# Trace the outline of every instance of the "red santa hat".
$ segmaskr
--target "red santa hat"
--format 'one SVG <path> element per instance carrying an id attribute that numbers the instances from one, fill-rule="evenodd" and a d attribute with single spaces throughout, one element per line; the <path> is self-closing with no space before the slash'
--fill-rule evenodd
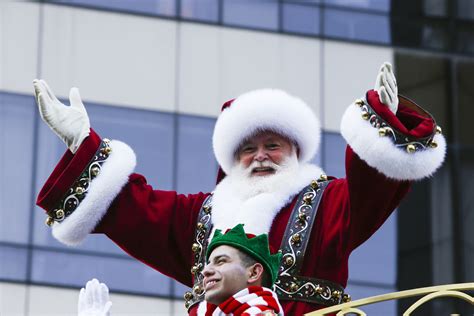
<path id="1" fill-rule="evenodd" d="M 235 154 L 238 148 L 244 140 L 260 131 L 270 130 L 288 138 L 299 147 L 299 162 L 308 162 L 315 156 L 320 140 L 320 125 L 318 119 L 310 108 L 304 101 L 281 90 L 273 89 L 262 89 L 248 92 L 241 95 L 234 100 L 226 102 L 215 126 L 213 137 L 213 147 L 216 159 L 223 171 L 228 174 L 235 162 Z"/>

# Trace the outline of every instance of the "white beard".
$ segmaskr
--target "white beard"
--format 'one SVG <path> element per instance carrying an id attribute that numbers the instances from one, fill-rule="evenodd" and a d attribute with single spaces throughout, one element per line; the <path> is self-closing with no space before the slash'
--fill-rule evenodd
<path id="1" fill-rule="evenodd" d="M 279 166 L 273 166 L 276 171 L 272 175 L 251 177 L 250 173 L 253 166 L 244 169 L 240 164 L 235 165 L 227 176 L 217 186 L 214 192 L 212 202 L 212 221 L 215 229 L 225 230 L 231 228 L 240 223 L 244 224 L 245 231 L 256 235 L 269 232 L 273 221 L 275 217 L 283 207 L 290 203 L 295 196 L 313 180 L 318 179 L 323 172 L 320 168 L 314 165 L 305 163 L 299 164 L 295 153 L 294 153 Z"/>

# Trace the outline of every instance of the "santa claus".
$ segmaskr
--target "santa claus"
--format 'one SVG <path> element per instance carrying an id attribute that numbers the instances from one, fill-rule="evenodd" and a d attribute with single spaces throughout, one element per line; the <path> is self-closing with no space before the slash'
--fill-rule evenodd
<path id="1" fill-rule="evenodd" d="M 142 175 L 133 173 L 136 162 L 135 154 L 129 146 L 117 140 L 102 139 L 89 127 L 89 119 L 76 88 L 70 90 L 70 108 L 60 103 L 43 80 L 34 80 L 35 93 L 42 118 L 69 147 L 40 192 L 37 203 L 48 212 L 47 224 L 52 226 L 53 236 L 67 245 L 77 245 L 90 233 L 104 233 L 132 256 L 193 289 L 185 294 L 186 306 L 191 314 L 195 314 L 205 295 L 202 282 L 207 241 L 215 229 L 225 230 L 244 222 L 246 231 L 253 234 L 268 234 L 271 248 L 280 249 L 282 260 L 274 288 L 287 315 L 301 315 L 323 306 L 334 305 L 350 298 L 344 291 L 348 276 L 348 259 L 351 252 L 371 236 L 384 222 L 407 192 L 411 181 L 431 176 L 443 162 L 446 146 L 444 138 L 431 115 L 410 100 L 399 95 L 391 64 L 384 63 L 378 74 L 375 87 L 348 107 L 341 121 L 341 132 L 348 144 L 346 151 L 346 177 L 339 179 L 325 176 L 320 168 L 310 163 L 317 150 L 320 137 L 319 123 L 311 109 L 300 99 L 280 90 L 267 89 L 248 92 L 225 104 L 216 124 L 213 137 L 214 152 L 220 167 L 218 183 L 214 192 L 183 195 L 173 191 L 154 190 Z"/>

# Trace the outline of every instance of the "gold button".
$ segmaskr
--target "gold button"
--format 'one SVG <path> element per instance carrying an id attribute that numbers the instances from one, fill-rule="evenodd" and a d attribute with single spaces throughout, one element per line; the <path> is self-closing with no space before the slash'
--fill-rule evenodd
<path id="1" fill-rule="evenodd" d="M 387 129 L 383 127 L 379 129 L 378 132 L 379 136 L 383 137 L 387 135 Z"/>
<path id="2" fill-rule="evenodd" d="M 319 285 L 318 284 L 315 290 L 317 294 L 322 294 L 323 292 L 323 288 Z"/>
<path id="3" fill-rule="evenodd" d="M 194 274 L 198 273 L 200 271 L 199 267 L 200 269 L 199 265 L 194 265 L 191 269 L 191 273 Z"/>
<path id="4" fill-rule="evenodd" d="M 438 124 L 436 127 L 436 133 L 441 134 L 442 134 L 442 129 Z"/>
<path id="5" fill-rule="evenodd" d="M 294 261 L 292 257 L 290 256 L 286 256 L 284 262 L 287 267 L 288 267 L 292 265 L 293 265 Z"/>
<path id="6" fill-rule="evenodd" d="M 356 105 L 360 106 L 364 105 L 364 101 L 361 99 L 356 99 L 355 102 Z"/>
<path id="7" fill-rule="evenodd" d="M 438 145 L 433 139 L 429 144 L 430 147 L 433 148 L 437 148 L 438 146 Z"/>
<path id="8" fill-rule="evenodd" d="M 299 213 L 298 217 L 300 221 L 304 222 L 305 221 L 307 220 L 307 215 L 303 213 Z"/>
<path id="9" fill-rule="evenodd" d="M 204 228 L 205 228 L 203 223 L 202 222 L 198 222 L 197 225 L 197 229 L 200 230 L 204 230 Z"/>
<path id="10" fill-rule="evenodd" d="M 341 291 L 335 290 L 332 292 L 332 297 L 338 299 L 341 297 Z"/>
<path id="11" fill-rule="evenodd" d="M 296 292 L 298 289 L 298 285 L 295 283 L 291 283 L 290 287 L 290 291 L 292 292 Z"/>
<path id="12" fill-rule="evenodd" d="M 322 181 L 327 181 L 328 179 L 327 175 L 325 174 L 321 174 L 319 179 Z"/>
<path id="13" fill-rule="evenodd" d="M 318 184 L 317 181 L 313 180 L 311 182 L 311 186 L 313 189 L 317 189 L 318 188 Z"/>
<path id="14" fill-rule="evenodd" d="M 310 205 L 312 201 L 312 196 L 309 194 L 305 195 L 304 195 L 303 199 L 305 204 Z"/>
<path id="15" fill-rule="evenodd" d="M 95 167 L 91 168 L 91 172 L 93 176 L 97 176 L 99 174 L 100 170 L 101 169 L 97 166 L 93 166 Z"/>
<path id="16" fill-rule="evenodd" d="M 350 302 L 351 300 L 351 296 L 348 294 L 344 294 L 342 300 L 344 303 Z"/>
<path id="17" fill-rule="evenodd" d="M 209 214 L 211 209 L 211 207 L 207 205 L 203 207 L 203 211 L 207 214 Z"/>
<path id="18" fill-rule="evenodd" d="M 83 194 L 85 191 L 85 189 L 81 187 L 76 187 L 75 192 L 78 194 Z"/>
<path id="19" fill-rule="evenodd" d="M 203 289 L 198 285 L 196 285 L 195 287 L 194 285 L 193 292 L 198 295 L 199 295 L 203 293 Z"/>
<path id="20" fill-rule="evenodd" d="M 370 117 L 369 113 L 367 112 L 363 112 L 362 115 L 361 115 L 364 120 L 368 120 Z"/>

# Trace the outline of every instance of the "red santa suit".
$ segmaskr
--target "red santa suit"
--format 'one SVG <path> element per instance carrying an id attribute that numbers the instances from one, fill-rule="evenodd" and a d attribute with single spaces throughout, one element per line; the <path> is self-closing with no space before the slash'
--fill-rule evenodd
<path id="1" fill-rule="evenodd" d="M 430 176 L 441 165 L 444 158 L 446 145 L 442 133 L 435 133 L 436 125 L 432 117 L 408 100 L 402 98 L 396 116 L 380 102 L 376 91 L 366 93 L 365 103 L 359 100 L 349 106 L 342 119 L 341 132 L 348 144 L 346 151 L 346 177 L 332 180 L 322 195 L 300 273 L 305 276 L 332 281 L 345 287 L 348 279 L 348 259 L 351 252 L 371 236 L 385 221 L 409 189 L 410 181 Z M 74 155 L 67 150 L 40 192 L 37 203 L 52 215 L 65 207 L 66 199 L 74 211 L 53 223 L 53 235 L 62 242 L 71 245 L 79 244 L 90 232 L 104 233 L 128 253 L 146 264 L 188 286 L 193 286 L 191 270 L 193 262 L 192 248 L 199 210 L 210 192 L 185 195 L 172 191 L 154 190 L 142 175 L 133 173 L 136 159 L 133 151 L 124 143 L 114 140 L 106 145 L 112 149 L 97 149 L 105 144 L 93 130 Z M 224 172 L 228 174 L 233 163 L 235 150 L 242 140 L 259 130 L 270 129 L 288 137 L 298 145 L 300 166 L 295 174 L 282 180 L 287 183 L 268 196 L 260 195 L 247 201 L 241 201 L 233 195 L 232 177 L 225 177 L 217 186 L 213 196 L 212 219 L 215 228 L 225 229 L 244 222 L 247 231 L 254 234 L 269 233 L 269 243 L 275 250 L 280 247 L 287 223 L 299 192 L 323 173 L 319 168 L 308 163 L 318 148 L 320 130 L 312 111 L 301 101 L 280 91 L 264 90 L 243 95 L 233 102 L 230 111 L 224 110 L 217 122 L 213 140 L 216 157 Z M 286 315 L 300 315 L 322 307 L 308 302 L 280 300 Z M 108 158 L 95 169 L 91 167 L 104 156 Z M 198 306 L 194 306 L 189 313 L 195 313 Z"/>

